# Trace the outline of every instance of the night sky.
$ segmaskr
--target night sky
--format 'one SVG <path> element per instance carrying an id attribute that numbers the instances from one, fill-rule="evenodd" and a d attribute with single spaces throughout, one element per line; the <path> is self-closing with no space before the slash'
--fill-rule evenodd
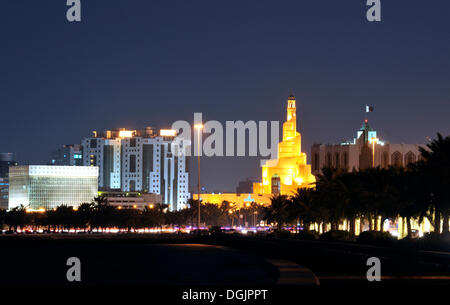
<path id="1" fill-rule="evenodd" d="M 205 120 L 285 120 L 286 97 L 291 93 L 296 94 L 298 122 L 303 139 L 303 151 L 309 154 L 312 143 L 333 143 L 354 137 L 363 120 L 365 104 L 376 106 L 369 121 L 384 140 L 394 143 L 424 143 L 438 131 L 446 135 L 450 134 L 450 0 L 403 1 L 382 0 L 382 23 L 369 23 L 366 19 L 366 0 L 312 0 L 308 1 L 220 0 L 141 1 L 137 0 L 82 0 L 82 23 L 69 23 L 66 19 L 66 0 L 1 0 L 0 5 L 0 104 L 1 152 L 16 152 L 20 163 L 44 164 L 50 159 L 50 152 L 62 144 L 77 143 L 92 131 L 122 127 L 137 129 L 144 126 L 169 127 L 174 120 L 193 121 L 193 112 L 202 112 Z M 233 190 L 238 181 L 250 177 L 260 177 L 259 158 L 202 158 L 202 183 L 210 190 Z"/>

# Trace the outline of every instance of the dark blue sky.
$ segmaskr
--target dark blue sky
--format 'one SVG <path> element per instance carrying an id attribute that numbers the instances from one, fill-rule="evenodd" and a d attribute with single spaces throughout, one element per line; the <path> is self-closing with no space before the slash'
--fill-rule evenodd
<path id="1" fill-rule="evenodd" d="M 311 143 L 335 142 L 353 137 L 362 122 L 364 104 L 375 105 L 375 111 L 371 116 L 371 123 L 384 139 L 391 142 L 421 143 L 438 131 L 450 134 L 450 2 L 446 0 L 423 1 L 403 1 L 382 0 L 382 23 L 367 23 L 365 0 L 317 0 L 303 1 L 231 0 L 153 1 L 125 0 L 82 0 L 82 23 L 69 23 L 66 19 L 66 0 L 1 0 L 0 5 L 0 76 L 1 130 L 0 151 L 16 152 L 20 162 L 45 163 L 49 158 L 50 151 L 65 143 L 77 143 L 92 130 L 101 130 L 119 127 L 138 128 L 143 126 L 168 127 L 173 121 L 181 119 L 192 121 L 194 111 L 203 112 L 204 120 L 284 120 L 287 95 L 294 91 L 298 101 L 298 119 L 303 138 L 303 150 L 309 153 Z M 210 190 L 233 189 L 239 180 L 260 175 L 259 158 L 224 158 L 207 160 L 202 158 L 202 179 Z"/>

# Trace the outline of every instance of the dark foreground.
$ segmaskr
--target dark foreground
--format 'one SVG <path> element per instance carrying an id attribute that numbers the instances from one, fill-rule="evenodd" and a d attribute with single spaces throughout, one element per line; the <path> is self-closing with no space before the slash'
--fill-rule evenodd
<path id="1" fill-rule="evenodd" d="M 66 273 L 69 268 L 66 264 L 68 257 L 76 257 L 80 259 L 81 265 L 82 279 L 81 283 L 87 285 L 110 284 L 121 285 L 270 285 L 275 283 L 277 278 L 277 268 L 262 259 L 237 250 L 224 247 L 200 244 L 164 244 L 118 243 L 79 243 L 75 244 L 65 243 L 42 245 L 37 244 L 14 246 L 4 248 L 0 255 L 2 274 L 0 281 L 4 283 L 61 284 L 67 283 Z"/>
<path id="2" fill-rule="evenodd" d="M 283 282 L 284 271 L 280 273 L 280 265 L 272 262 L 281 261 L 299 265 L 311 270 L 320 282 L 320 286 L 349 284 L 372 285 L 411 284 L 427 285 L 431 284 L 450 285 L 450 253 L 407 248 L 387 247 L 341 243 L 276 239 L 236 236 L 203 236 L 199 237 L 167 235 L 162 236 L 150 235 L 59 235 L 0 236 L 0 284 L 52 284 L 69 285 L 65 274 L 69 268 L 66 264 L 68 257 L 80 258 L 82 279 L 80 285 L 138 285 L 223 286 L 270 287 L 280 284 L 311 284 L 302 280 L 292 279 Z M 366 264 L 368 258 L 374 256 L 380 258 L 382 281 L 377 283 L 367 282 L 366 273 L 369 268 Z M 296 277 L 299 273 L 291 272 L 291 277 Z"/>

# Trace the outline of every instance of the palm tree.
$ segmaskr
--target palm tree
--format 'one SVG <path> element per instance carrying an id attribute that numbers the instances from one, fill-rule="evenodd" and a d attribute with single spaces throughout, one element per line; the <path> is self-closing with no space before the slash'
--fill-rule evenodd
<path id="1" fill-rule="evenodd" d="M 401 168 L 396 168 L 392 170 L 395 171 L 395 176 L 393 180 L 393 186 L 395 190 L 395 194 L 397 214 L 401 217 L 406 219 L 407 232 L 407 236 L 411 236 L 411 219 L 421 216 L 421 212 L 424 208 L 421 202 L 420 196 L 417 196 L 417 191 L 420 187 L 420 184 L 417 183 L 416 177 L 416 173 L 411 165 L 409 169 Z"/>
<path id="2" fill-rule="evenodd" d="M 94 205 L 91 203 L 84 203 L 79 206 L 76 214 L 77 222 L 77 226 L 82 228 L 85 232 L 87 228 L 91 223 L 93 212 Z"/>
<path id="3" fill-rule="evenodd" d="M 206 224 L 207 225 L 218 226 L 225 225 L 227 221 L 227 218 L 226 211 L 222 209 L 218 205 L 209 203 L 205 203 L 203 204 L 202 205 L 202 210 L 201 215 L 203 220 Z"/>
<path id="4" fill-rule="evenodd" d="M 320 223 L 323 219 L 324 215 L 319 214 L 323 211 L 318 204 L 319 202 L 317 199 L 317 192 L 312 188 L 298 188 L 297 190 L 291 198 L 293 206 L 293 210 L 296 216 L 302 221 L 304 230 L 308 231 L 311 223 L 318 222 Z"/>
<path id="5" fill-rule="evenodd" d="M 364 202 L 363 197 L 365 191 L 359 178 L 359 174 L 355 171 L 343 174 L 340 178 L 340 185 L 342 188 L 343 196 L 346 198 L 344 208 L 344 213 L 345 217 L 349 220 L 350 224 L 350 232 L 353 236 L 355 233 L 356 218 L 362 219 L 365 212 L 363 208 L 361 203 Z"/>
<path id="6" fill-rule="evenodd" d="M 337 230 L 340 222 L 344 217 L 344 208 L 346 204 L 346 199 L 340 179 L 345 172 L 345 170 L 331 167 L 326 167 L 322 169 L 322 174 L 317 176 L 316 187 L 318 194 L 318 199 L 322 208 L 323 218 L 323 222 L 331 222 L 331 230 Z"/>
<path id="7" fill-rule="evenodd" d="M 435 232 L 440 232 L 441 214 L 443 217 L 443 232 L 449 232 L 450 197 L 450 137 L 448 136 L 444 138 L 439 132 L 437 138 L 427 145 L 428 149 L 421 147 L 419 149 L 424 160 L 423 167 L 423 173 L 424 177 L 430 184 L 432 201 L 435 211 Z"/>
<path id="8" fill-rule="evenodd" d="M 271 205 L 265 208 L 264 212 L 265 214 L 264 219 L 270 222 L 276 222 L 278 231 L 281 231 L 283 224 L 284 224 L 292 219 L 292 216 L 290 212 L 290 202 L 287 195 L 273 195 L 271 199 Z"/>
<path id="9" fill-rule="evenodd" d="M 5 217 L 5 221 L 8 225 L 9 226 L 9 230 L 11 230 L 11 228 L 14 228 L 15 233 L 19 227 L 22 228 L 26 225 L 27 221 L 27 215 L 25 207 L 22 205 L 20 205 L 9 210 L 6 215 Z"/>
<path id="10" fill-rule="evenodd" d="M 5 223 L 7 212 L 5 209 L 0 209 L 0 230 L 2 230 Z"/>

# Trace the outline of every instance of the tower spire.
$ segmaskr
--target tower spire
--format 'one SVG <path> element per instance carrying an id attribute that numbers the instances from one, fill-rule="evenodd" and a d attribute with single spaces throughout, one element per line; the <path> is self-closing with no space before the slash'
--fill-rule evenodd
<path id="1" fill-rule="evenodd" d="M 288 98 L 287 115 L 287 121 L 290 121 L 291 119 L 295 119 L 296 122 L 296 101 L 295 96 L 291 94 Z"/>
<path id="2" fill-rule="evenodd" d="M 286 140 L 295 137 L 297 132 L 296 125 L 296 103 L 295 96 L 291 95 L 288 97 L 287 110 L 287 120 L 283 125 L 283 140 Z"/>

